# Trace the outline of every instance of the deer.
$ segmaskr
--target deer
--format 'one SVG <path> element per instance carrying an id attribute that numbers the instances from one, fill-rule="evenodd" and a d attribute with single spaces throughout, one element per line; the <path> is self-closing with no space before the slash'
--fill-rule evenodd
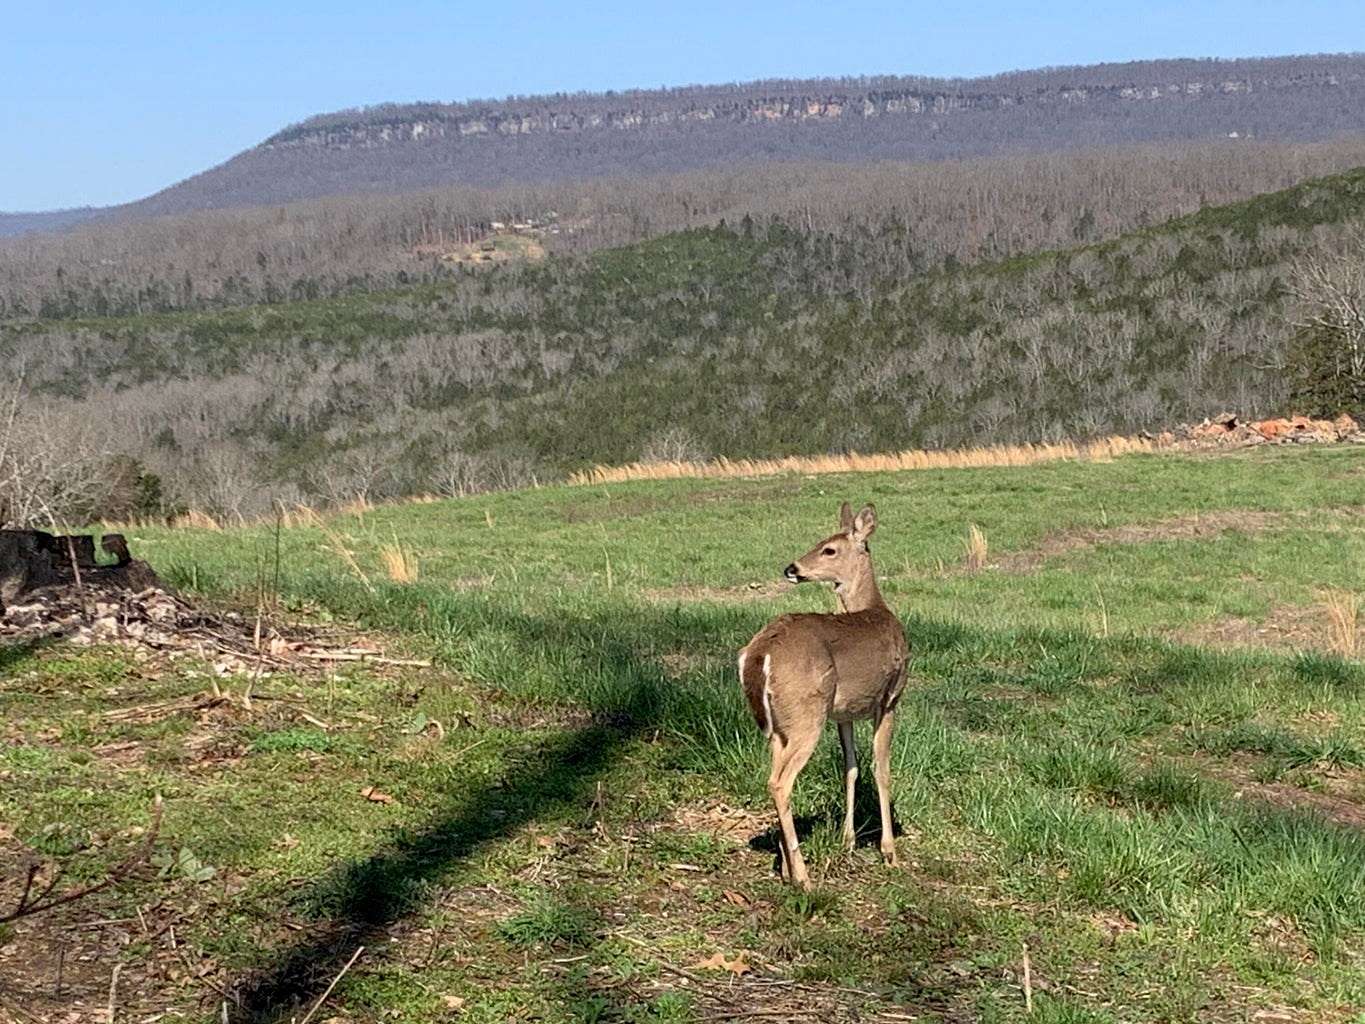
<path id="1" fill-rule="evenodd" d="M 881 827 L 880 850 L 886 864 L 897 866 L 891 811 L 890 757 L 895 709 L 906 681 L 909 651 L 902 623 L 885 602 L 876 583 L 868 541 L 878 525 L 874 506 L 869 502 L 854 516 L 847 501 L 840 508 L 839 530 L 786 567 L 783 574 L 790 583 L 833 582 L 838 612 L 785 614 L 766 624 L 737 655 L 741 688 L 759 728 L 768 740 L 772 762 L 767 786 L 778 816 L 782 878 L 808 891 L 811 885 L 789 805 L 796 778 L 809 760 L 828 720 L 836 723 L 843 754 L 846 798 L 842 840 L 847 853 L 855 848 L 854 795 L 858 775 L 853 726 L 859 720 L 873 721 L 874 774 L 879 798 Z"/>

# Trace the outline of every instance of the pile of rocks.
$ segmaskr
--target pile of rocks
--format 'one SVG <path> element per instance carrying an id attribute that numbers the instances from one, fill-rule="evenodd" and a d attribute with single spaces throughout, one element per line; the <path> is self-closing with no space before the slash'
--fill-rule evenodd
<path id="1" fill-rule="evenodd" d="M 1352 417 L 1344 413 L 1332 420 L 1314 419 L 1299 415 L 1255 421 L 1244 420 L 1231 413 L 1226 413 L 1195 424 L 1186 424 L 1151 438 L 1159 445 L 1185 449 L 1244 447 L 1266 444 L 1312 444 L 1365 443 L 1365 432 Z"/>

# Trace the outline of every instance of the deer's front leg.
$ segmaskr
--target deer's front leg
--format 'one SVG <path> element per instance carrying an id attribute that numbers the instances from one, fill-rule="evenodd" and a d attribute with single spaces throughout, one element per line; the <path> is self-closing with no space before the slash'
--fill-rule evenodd
<path id="1" fill-rule="evenodd" d="M 844 758 L 844 764 L 846 799 L 846 810 L 843 831 L 843 845 L 845 852 L 852 852 L 855 846 L 856 838 L 854 823 L 854 804 L 856 784 L 858 773 L 853 727 L 851 722 L 840 722 L 837 727 Z"/>
<path id="2" fill-rule="evenodd" d="M 886 710 L 876 722 L 874 732 L 873 744 L 875 776 L 880 804 L 881 828 L 880 849 L 887 865 L 898 866 L 893 831 L 890 786 L 890 760 L 894 713 Z"/>

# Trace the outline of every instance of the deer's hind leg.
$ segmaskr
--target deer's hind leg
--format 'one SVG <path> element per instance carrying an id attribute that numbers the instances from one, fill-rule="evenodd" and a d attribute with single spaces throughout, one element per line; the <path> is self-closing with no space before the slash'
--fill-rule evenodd
<path id="1" fill-rule="evenodd" d="M 808 889 L 811 885 L 807 868 L 799 848 L 799 843 L 790 807 L 790 799 L 796 778 L 809 759 L 819 739 L 820 732 L 818 728 L 801 731 L 785 737 L 775 732 L 771 741 L 772 763 L 768 787 L 778 815 L 781 833 L 780 842 L 782 857 L 783 878 Z"/>
<path id="2" fill-rule="evenodd" d="M 852 722 L 838 722 L 838 732 L 843 754 L 846 798 L 844 826 L 842 836 L 844 850 L 851 853 L 855 847 L 856 835 L 854 824 L 854 803 L 858 771 L 853 726 Z"/>

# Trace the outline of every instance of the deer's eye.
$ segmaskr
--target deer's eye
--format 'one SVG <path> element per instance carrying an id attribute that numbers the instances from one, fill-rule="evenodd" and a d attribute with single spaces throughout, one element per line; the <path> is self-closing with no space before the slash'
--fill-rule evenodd
<path id="1" fill-rule="evenodd" d="M 827 547 L 821 552 L 825 556 L 833 556 L 838 552 L 832 547 Z"/>

